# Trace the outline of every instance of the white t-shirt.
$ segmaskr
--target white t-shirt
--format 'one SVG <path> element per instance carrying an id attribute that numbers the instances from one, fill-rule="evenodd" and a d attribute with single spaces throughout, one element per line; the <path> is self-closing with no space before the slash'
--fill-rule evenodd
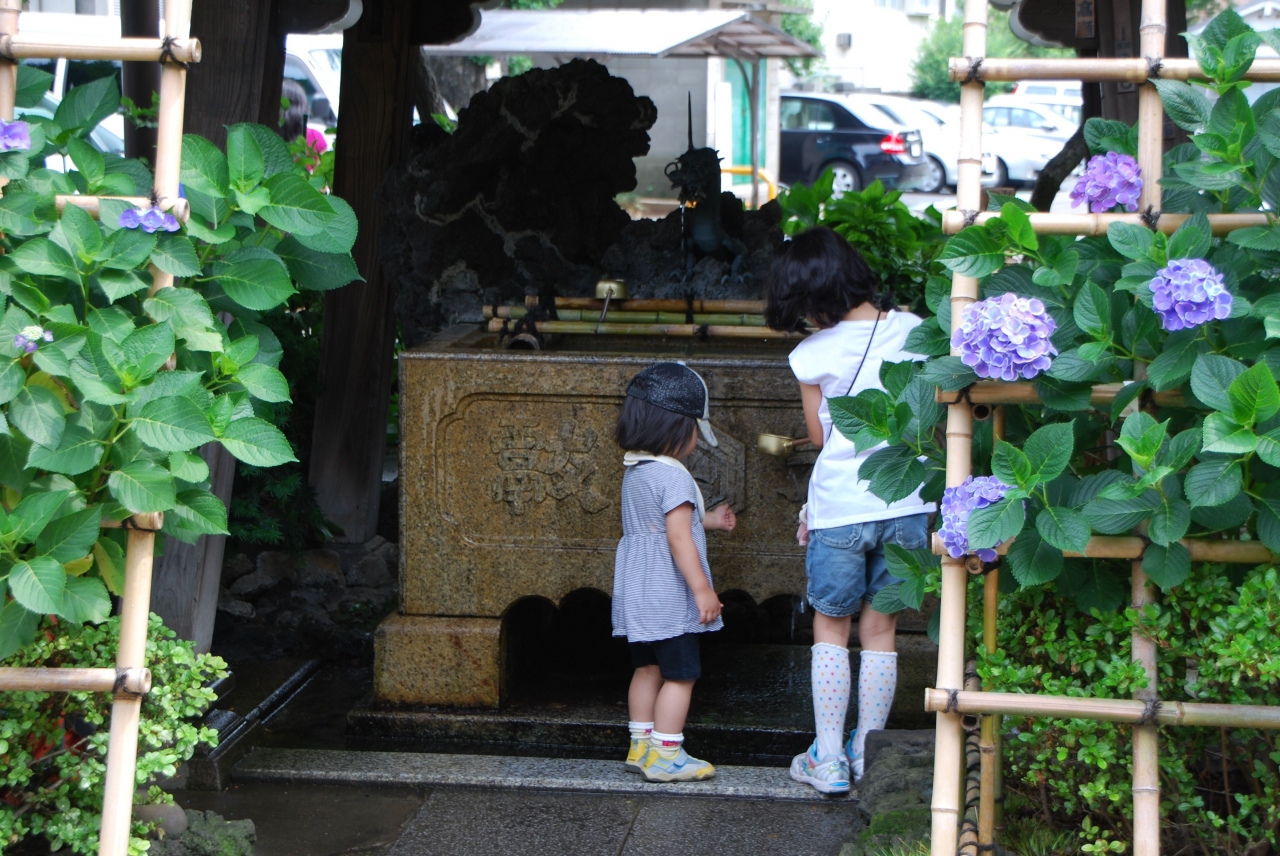
<path id="1" fill-rule="evenodd" d="M 825 529 L 857 523 L 888 519 L 933 511 L 934 504 L 922 501 L 917 493 L 889 505 L 869 491 L 869 482 L 858 478 L 859 467 L 864 459 L 886 443 L 858 454 L 853 443 L 833 427 L 827 404 L 827 398 L 856 394 L 865 389 L 883 389 L 879 377 L 882 363 L 918 360 L 922 357 L 902 350 L 908 334 L 923 321 L 913 314 L 889 310 L 875 327 L 875 335 L 868 353 L 867 346 L 875 321 L 842 321 L 833 327 L 817 331 L 799 343 L 790 355 L 790 366 L 800 383 L 819 386 L 824 397 L 818 412 L 825 440 L 809 481 L 808 494 L 808 528 Z M 850 386 L 865 351 L 868 356 L 850 392 Z"/>

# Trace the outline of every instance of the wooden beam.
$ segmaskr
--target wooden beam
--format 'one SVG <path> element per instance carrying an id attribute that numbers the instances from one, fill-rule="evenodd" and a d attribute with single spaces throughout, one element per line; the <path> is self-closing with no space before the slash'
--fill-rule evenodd
<path id="1" fill-rule="evenodd" d="M 274 27 L 276 0 L 223 0 L 194 3 L 192 33 L 200 37 L 205 51 L 200 65 L 193 66 L 188 76 L 186 130 L 225 145 L 226 126 L 247 121 L 277 127 L 284 56 L 284 36 Z M 192 545 L 169 539 L 154 571 L 151 607 L 179 637 L 194 641 L 198 652 L 207 652 L 211 645 L 226 537 L 205 535 Z M 229 506 L 236 462 L 219 444 L 210 444 L 199 451 L 210 467 L 211 490 Z"/>
<path id="2" fill-rule="evenodd" d="M 309 475 L 323 513 L 344 531 L 344 541 L 361 542 L 375 535 L 386 444 L 386 417 L 394 368 L 394 293 L 383 277 L 379 254 L 382 208 L 374 197 L 389 168 L 404 158 L 412 125 L 412 87 L 418 50 L 409 42 L 409 25 L 414 5 L 396 0 L 369 0 L 359 21 L 344 34 L 341 104 L 335 158 L 334 193 L 351 204 L 361 225 L 353 254 L 364 281 L 326 293 L 320 374 L 321 393 L 317 399 Z"/>

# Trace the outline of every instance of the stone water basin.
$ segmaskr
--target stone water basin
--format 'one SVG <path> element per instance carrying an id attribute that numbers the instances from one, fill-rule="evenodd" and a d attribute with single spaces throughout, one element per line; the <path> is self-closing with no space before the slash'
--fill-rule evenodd
<path id="1" fill-rule="evenodd" d="M 803 550 L 794 540 L 796 514 L 803 501 L 813 452 L 784 459 L 762 456 L 755 450 L 756 433 L 803 434 L 798 390 L 787 363 L 792 341 L 563 336 L 541 351 L 501 350 L 494 335 L 467 325 L 447 329 L 425 345 L 403 352 L 400 363 L 401 609 L 382 624 L 376 636 L 375 701 L 382 705 L 497 707 L 505 696 L 508 675 L 503 618 L 515 602 L 535 596 L 557 604 L 580 588 L 611 592 L 614 553 L 620 533 L 619 498 L 623 466 L 611 434 L 628 380 L 644 366 L 659 360 L 683 360 L 702 374 L 708 385 L 719 448 L 700 444 L 687 463 L 711 506 L 728 501 L 739 517 L 734 533 L 709 533 L 709 559 L 718 591 L 745 591 L 757 604 L 778 595 L 804 594 Z"/>

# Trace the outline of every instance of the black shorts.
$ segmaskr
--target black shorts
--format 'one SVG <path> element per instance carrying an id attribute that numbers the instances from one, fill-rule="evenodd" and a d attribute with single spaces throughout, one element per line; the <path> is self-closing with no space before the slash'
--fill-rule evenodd
<path id="1" fill-rule="evenodd" d="M 700 643 L 701 633 L 687 633 L 676 637 L 649 642 L 635 642 L 629 643 L 633 668 L 639 668 L 657 665 L 664 680 L 679 681 L 697 680 L 701 676 Z"/>

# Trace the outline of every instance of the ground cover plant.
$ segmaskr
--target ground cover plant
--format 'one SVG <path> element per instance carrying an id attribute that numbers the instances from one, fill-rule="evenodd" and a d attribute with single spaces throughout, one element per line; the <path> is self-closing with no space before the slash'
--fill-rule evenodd
<path id="1" fill-rule="evenodd" d="M 952 332 L 949 277 L 929 277 L 924 298 L 933 316 L 913 332 L 907 348 L 929 359 L 884 367 L 884 388 L 830 402 L 835 425 L 862 449 L 889 442 L 862 464 L 872 492 L 889 502 L 919 490 L 942 505 L 941 535 L 949 554 L 993 559 L 996 546 L 1014 539 L 1000 565 L 1007 589 L 999 656 L 984 659 L 980 671 L 986 689 L 1127 697 L 1145 681 L 1129 662 L 1128 629 L 1138 624 L 1161 644 L 1161 698 L 1276 703 L 1274 642 L 1264 637 L 1275 623 L 1275 570 L 1193 565 L 1182 538 L 1256 539 L 1280 554 L 1280 233 L 1274 214 L 1280 202 L 1280 92 L 1267 92 L 1250 105 L 1242 78 L 1260 44 L 1280 45 L 1280 31 L 1256 34 L 1230 9 L 1190 41 L 1205 77 L 1190 83 L 1156 80 L 1168 114 L 1192 139 L 1165 155 L 1161 211 L 1145 210 L 1147 225 L 1113 223 L 1106 236 L 1081 239 L 1036 235 L 1020 200 L 995 197 L 997 217 L 952 236 L 938 258 L 948 270 L 980 280 L 980 297 Z M 1163 828 L 1172 844 L 1214 853 L 1275 853 L 1277 765 L 1275 735 L 1238 730 L 1162 730 Z M 1129 838 L 1128 727 L 1092 723 L 1026 720 L 1008 742 L 1012 790 L 1027 789 L 1044 818 L 1077 831 L 1082 852 L 1124 852 Z M 972 480 L 944 491 L 942 407 L 935 402 L 936 387 L 958 396 L 980 379 L 1033 384 L 1040 404 L 1007 408 L 1006 440 L 993 439 L 989 422 L 975 429 Z M 1137 209 L 1136 132 L 1122 123 L 1090 120 L 1084 132 L 1093 157 L 1073 197 L 1094 212 Z M 1159 603 L 1140 612 L 1122 610 L 1128 594 L 1128 562 L 1063 557 L 1083 551 L 1090 536 L 1129 534 L 1139 529 L 1148 540 L 1143 567 L 1161 593 Z M 927 551 L 896 551 L 889 560 L 901 582 L 881 593 L 877 608 L 915 607 L 937 584 L 936 564 Z M 1214 237 L 1207 213 L 1256 212 L 1266 222 Z M 1104 383 L 1123 384 L 1113 404 L 1094 406 L 1090 389 Z M 1174 211 L 1190 215 L 1169 237 L 1150 227 Z"/>
<path id="2" fill-rule="evenodd" d="M 125 538 L 120 530 L 102 530 L 101 522 L 140 513 L 164 512 L 163 538 L 192 541 L 204 534 L 227 534 L 227 511 L 210 489 L 209 468 L 197 450 L 218 442 L 239 462 L 264 469 L 295 461 L 294 451 L 274 421 L 292 395 L 279 367 L 283 353 L 280 339 L 262 319 L 302 289 L 323 292 L 359 278 L 350 253 L 358 228 L 352 211 L 341 199 L 321 192 L 325 181 L 295 162 L 286 143 L 270 128 L 246 123 L 229 127 L 226 153 L 199 136 L 184 137 L 180 180 L 192 214 L 185 224 L 152 203 L 139 208 L 120 199 L 102 199 L 98 219 L 72 203 L 59 210 L 59 195 L 149 196 L 154 179 L 143 162 L 104 156 L 86 141 L 90 129 L 119 108 L 119 93 L 112 77 L 75 87 L 50 118 L 0 124 L 0 175 L 7 180 L 0 202 L 0 292 L 4 297 L 0 344 L 0 664 L 21 665 L 56 639 L 98 638 L 80 626 L 105 622 L 123 585 Z M 83 853 L 89 845 L 60 828 L 35 826 L 48 785 L 10 781 L 0 795 L 13 836 L 36 830 Z M 157 693 L 184 693 L 188 701 L 156 712 L 157 749 L 171 765 L 195 744 L 184 720 L 200 711 L 199 694 L 157 684 Z M 56 702 L 5 738 L 5 768 L 49 735 Z M 89 800 L 91 780 L 83 777 L 57 810 L 73 804 L 82 814 L 79 828 L 92 834 L 99 797 Z M 32 67 L 19 66 L 18 104 L 34 105 L 48 88 L 49 76 Z M 99 649 L 76 642 L 55 658 L 61 665 L 108 665 Z M 90 740 L 75 755 L 90 770 L 103 746 Z M 151 266 L 173 276 L 175 287 L 152 292 Z M 208 676 L 221 666 L 203 659 L 188 673 Z M 184 663 L 180 649 L 166 643 L 156 653 Z M 30 713 L 36 701 L 0 699 Z M 56 727 L 71 735 L 62 717 L 54 716 Z M 140 768 L 140 785 L 155 770 Z"/>

